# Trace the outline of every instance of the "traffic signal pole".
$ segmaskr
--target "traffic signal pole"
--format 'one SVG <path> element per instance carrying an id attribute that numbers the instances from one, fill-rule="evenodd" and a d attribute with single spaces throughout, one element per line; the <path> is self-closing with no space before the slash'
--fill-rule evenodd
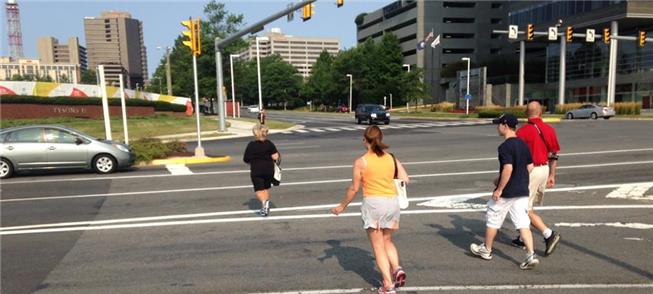
<path id="1" fill-rule="evenodd" d="M 519 101 L 518 105 L 520 106 L 524 105 L 524 94 L 525 82 L 524 78 L 525 74 L 525 41 L 521 39 L 520 44 L 520 54 L 519 75 Z"/>
<path id="2" fill-rule="evenodd" d="M 226 132 L 225 121 L 224 94 L 222 90 L 223 83 L 222 62 L 222 54 L 221 50 L 234 41 L 247 34 L 253 34 L 262 30 L 263 30 L 264 26 L 299 9 L 318 0 L 306 0 L 300 2 L 285 9 L 243 29 L 223 39 L 216 37 L 214 40 L 216 64 L 217 87 L 219 120 L 219 132 Z"/>
<path id="3" fill-rule="evenodd" d="M 607 92 L 607 106 L 611 106 L 615 100 L 616 74 L 616 69 L 617 51 L 618 45 L 617 38 L 615 38 L 618 34 L 618 23 L 615 21 L 611 21 L 611 29 L 610 31 L 612 35 L 610 39 L 609 64 L 608 79 Z"/>

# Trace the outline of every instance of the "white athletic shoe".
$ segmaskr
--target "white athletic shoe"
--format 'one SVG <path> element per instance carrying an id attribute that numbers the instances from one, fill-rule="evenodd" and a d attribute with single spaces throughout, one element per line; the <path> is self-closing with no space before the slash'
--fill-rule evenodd
<path id="1" fill-rule="evenodd" d="M 470 250 L 474 255 L 479 257 L 482 259 L 486 260 L 490 260 L 492 259 L 492 255 L 491 251 L 487 249 L 484 243 L 481 243 L 480 245 L 472 243 L 470 246 Z"/>

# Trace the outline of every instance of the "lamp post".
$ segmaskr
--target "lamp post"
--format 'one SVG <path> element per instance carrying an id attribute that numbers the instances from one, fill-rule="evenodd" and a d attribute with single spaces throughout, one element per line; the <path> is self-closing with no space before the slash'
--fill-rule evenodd
<path id="1" fill-rule="evenodd" d="M 239 57 L 241 55 L 235 54 L 230 54 L 230 59 L 231 79 L 231 83 L 232 103 L 232 117 L 236 119 L 236 108 L 235 103 L 236 105 L 235 95 L 234 76 L 233 58 L 235 57 Z"/>
<path id="2" fill-rule="evenodd" d="M 405 67 L 409 68 L 408 69 L 407 71 L 410 72 L 410 69 L 411 65 L 409 64 L 404 64 L 403 63 L 402 68 Z"/>
<path id="3" fill-rule="evenodd" d="M 170 60 L 170 47 L 166 47 L 165 51 L 166 63 L 166 70 L 167 90 L 167 95 L 172 96 L 172 88 L 171 79 Z M 162 46 L 158 46 L 157 48 L 158 50 L 162 50 Z M 161 84 L 160 87 L 161 89 Z"/>
<path id="4" fill-rule="evenodd" d="M 352 74 L 346 74 L 350 81 L 349 86 L 349 105 L 348 112 L 351 113 L 352 109 L 352 84 L 353 78 Z"/>
<path id="5" fill-rule="evenodd" d="M 263 112 L 262 94 L 261 80 L 260 61 L 260 49 L 259 40 L 262 38 L 256 37 L 256 46 L 257 66 L 258 87 L 259 105 L 259 113 Z"/>
<path id="6" fill-rule="evenodd" d="M 471 59 L 468 57 L 463 57 L 462 59 L 463 61 L 467 61 L 467 79 L 466 96 L 469 96 L 470 94 L 470 65 Z M 469 113 L 469 99 L 465 98 L 466 102 L 466 115 L 470 114 Z"/>
<path id="7" fill-rule="evenodd" d="M 401 68 L 406 67 L 408 68 L 407 72 L 410 73 L 410 71 L 411 65 L 409 64 L 403 64 Z M 409 110 L 409 103 L 407 99 L 406 104 L 406 111 L 408 114 Z M 392 103 L 392 98 L 391 100 L 391 105 Z"/>

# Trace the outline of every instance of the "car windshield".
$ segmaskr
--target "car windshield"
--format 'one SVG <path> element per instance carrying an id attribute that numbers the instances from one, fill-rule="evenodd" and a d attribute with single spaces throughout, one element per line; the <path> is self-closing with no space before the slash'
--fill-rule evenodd
<path id="1" fill-rule="evenodd" d="M 368 112 L 378 111 L 382 111 L 385 109 L 379 105 L 372 105 L 370 106 L 366 106 L 365 110 Z"/>

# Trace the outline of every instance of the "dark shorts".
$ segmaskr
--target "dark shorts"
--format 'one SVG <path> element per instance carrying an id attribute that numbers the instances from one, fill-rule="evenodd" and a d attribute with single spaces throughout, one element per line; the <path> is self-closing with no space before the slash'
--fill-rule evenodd
<path id="1" fill-rule="evenodd" d="M 272 184 L 272 177 L 266 176 L 255 175 L 251 175 L 251 178 L 255 193 L 257 191 L 258 191 L 270 189 Z"/>

